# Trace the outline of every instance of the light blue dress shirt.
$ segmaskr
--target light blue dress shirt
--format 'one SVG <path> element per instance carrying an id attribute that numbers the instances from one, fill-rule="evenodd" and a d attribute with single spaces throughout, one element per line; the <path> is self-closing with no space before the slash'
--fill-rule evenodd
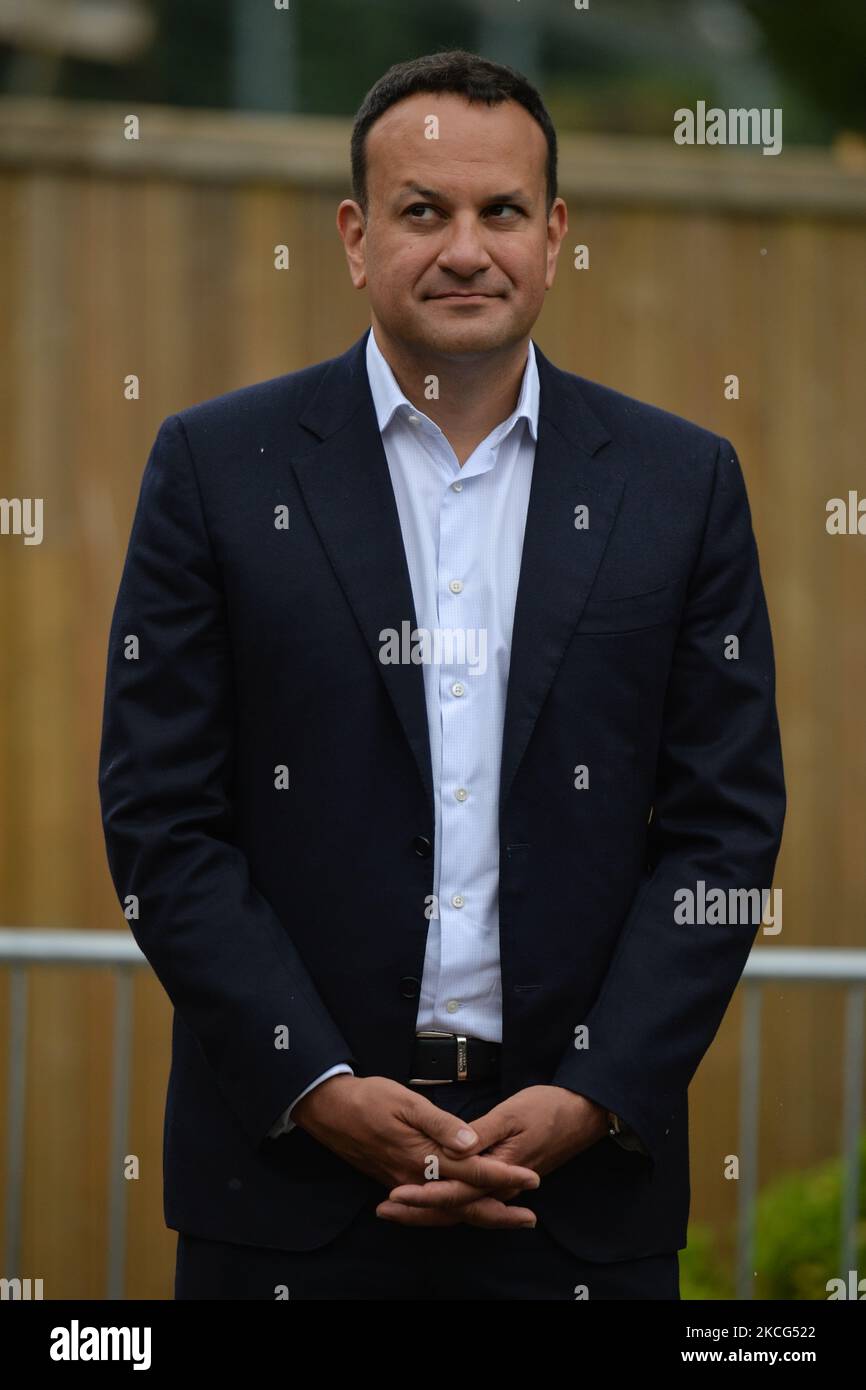
<path id="1" fill-rule="evenodd" d="M 530 339 L 517 405 L 461 465 L 441 428 L 404 395 L 370 328 L 366 349 L 368 379 L 399 515 L 418 627 L 428 631 L 431 660 L 422 662 L 433 778 L 435 813 L 433 901 L 426 906 L 429 926 L 415 1031 L 435 1029 L 501 1042 L 502 1018 L 498 900 L 499 864 L 499 777 L 512 630 L 538 429 L 539 383 L 534 347 Z M 320 1075 L 293 1101 L 270 1133 L 274 1138 L 294 1127 L 289 1114 L 301 1097 L 331 1076 L 354 1069 L 341 1062 Z"/>
<path id="2" fill-rule="evenodd" d="M 366 351 L 368 378 L 398 510 L 418 626 L 430 632 L 430 660 L 422 664 L 427 709 L 435 804 L 433 902 L 418 907 L 430 917 L 416 1029 L 438 1029 L 498 1042 L 502 1039 L 498 904 L 499 854 L 498 797 L 502 736 L 514 612 L 538 427 L 539 379 L 531 340 L 517 405 L 461 465 L 441 428 L 405 397 L 370 328 Z M 303 1095 L 330 1076 L 353 1069 L 344 1062 L 321 1074 L 296 1098 L 271 1132 L 274 1137 L 293 1127 L 289 1112 Z"/>

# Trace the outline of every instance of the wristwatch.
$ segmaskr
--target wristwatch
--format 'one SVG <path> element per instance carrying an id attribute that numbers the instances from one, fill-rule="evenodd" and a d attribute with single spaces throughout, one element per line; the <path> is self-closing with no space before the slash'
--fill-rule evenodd
<path id="1" fill-rule="evenodd" d="M 631 1126 L 622 1122 L 618 1116 L 612 1111 L 606 1111 L 608 1127 L 608 1135 L 621 1147 L 628 1150 L 640 1152 L 646 1155 L 647 1151 L 642 1141 Z"/>

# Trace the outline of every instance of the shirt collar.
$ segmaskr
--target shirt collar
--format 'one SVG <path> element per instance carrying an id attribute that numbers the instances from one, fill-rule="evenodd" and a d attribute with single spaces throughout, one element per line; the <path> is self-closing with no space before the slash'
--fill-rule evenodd
<path id="1" fill-rule="evenodd" d="M 369 382 L 380 433 L 389 425 L 396 411 L 402 407 L 404 412 L 423 413 L 409 401 L 398 384 L 391 368 L 380 349 L 371 326 L 366 345 L 366 363 Z M 527 420 L 533 438 L 537 443 L 539 400 L 539 379 L 533 342 L 530 338 L 526 363 L 517 404 L 511 415 L 495 429 L 496 442 L 501 441 L 521 417 Z"/>

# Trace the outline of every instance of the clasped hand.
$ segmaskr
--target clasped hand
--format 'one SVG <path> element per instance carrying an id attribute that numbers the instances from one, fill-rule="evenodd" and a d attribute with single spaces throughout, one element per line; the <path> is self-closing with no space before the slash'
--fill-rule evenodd
<path id="1" fill-rule="evenodd" d="M 377 1215 L 398 1224 L 418 1226 L 449 1226 L 462 1223 L 495 1228 L 535 1226 L 535 1214 L 528 1208 L 506 1204 L 520 1192 L 537 1188 L 542 1177 L 600 1139 L 607 1129 L 604 1109 L 590 1099 L 559 1086 L 533 1086 L 515 1093 L 472 1122 L 462 1120 L 410 1089 L 385 1077 L 358 1078 L 341 1073 L 316 1087 L 294 1107 L 293 1120 L 357 1168 L 387 1185 L 388 1197 L 377 1205 Z"/>

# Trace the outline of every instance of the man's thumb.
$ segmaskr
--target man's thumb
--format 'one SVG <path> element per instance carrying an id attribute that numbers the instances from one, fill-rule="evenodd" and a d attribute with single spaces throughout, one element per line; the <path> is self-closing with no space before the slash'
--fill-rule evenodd
<path id="1" fill-rule="evenodd" d="M 479 1141 L 479 1136 L 467 1123 L 424 1098 L 418 1098 L 422 1102 L 415 1120 L 419 1129 L 444 1147 L 459 1153 L 471 1153 Z"/>

